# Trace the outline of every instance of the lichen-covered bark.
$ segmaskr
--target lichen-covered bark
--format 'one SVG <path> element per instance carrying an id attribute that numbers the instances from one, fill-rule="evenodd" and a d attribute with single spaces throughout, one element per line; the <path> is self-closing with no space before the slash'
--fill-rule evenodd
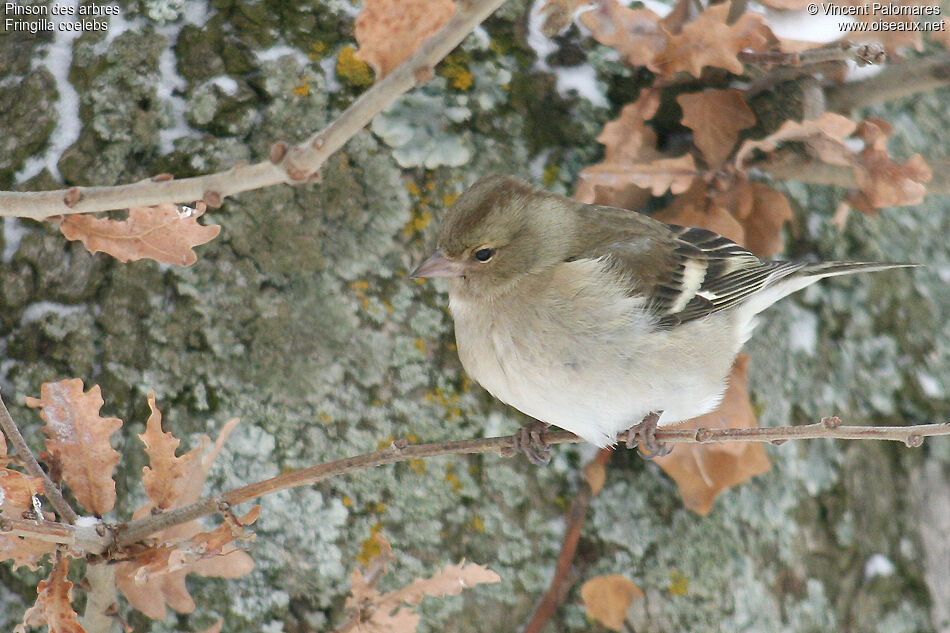
<path id="1" fill-rule="evenodd" d="M 52 226 L 17 220 L 3 222 L 0 273 L 0 388 L 29 438 L 39 447 L 39 419 L 21 403 L 45 382 L 74 376 L 102 386 L 106 414 L 125 418 L 119 509 L 109 519 L 125 519 L 144 498 L 137 480 L 145 459 L 137 438 L 147 416 L 145 392 L 155 390 L 169 430 L 193 443 L 235 415 L 244 420 L 214 470 L 209 492 L 249 483 L 292 468 L 375 449 L 397 436 L 426 441 L 511 432 L 524 421 L 465 378 L 454 350 L 443 285 L 410 281 L 406 273 L 429 249 L 441 211 L 474 178 L 495 170 L 534 178 L 565 192 L 578 171 L 597 158 L 599 128 L 632 94 L 636 74 L 572 30 L 550 64 L 593 63 L 607 106 L 559 94 L 525 42 L 525 2 L 512 2 L 484 26 L 488 39 L 472 36 L 429 83 L 353 139 L 323 170 L 323 183 L 245 193 L 205 216 L 224 228 L 189 270 L 143 262 L 120 264 L 65 242 Z M 773 471 L 723 495 L 706 518 L 684 510 L 671 483 L 653 466 L 624 451 L 612 458 L 604 491 L 594 499 L 577 563 L 578 578 L 617 572 L 635 581 L 648 595 L 630 610 L 636 631 L 945 631 L 946 544 L 933 536 L 931 507 L 946 507 L 950 441 L 935 438 L 919 451 L 893 445 L 817 441 L 770 448 Z M 182 177 L 265 158 L 273 141 L 296 142 L 328 122 L 360 92 L 358 68 L 335 57 L 353 38 L 347 0 L 312 3 L 217 1 L 201 5 L 154 1 L 121 3 L 126 32 L 84 35 L 74 44 L 71 80 L 81 98 L 79 139 L 58 159 L 60 181 L 47 171 L 24 183 L 15 175 L 28 157 L 41 155 L 57 116 L 57 91 L 42 62 L 43 38 L 0 37 L 0 185 L 34 188 L 127 182 L 165 171 Z M 561 446 L 547 469 L 493 456 L 442 458 L 382 468 L 266 498 L 251 552 L 258 569 L 239 580 L 190 579 L 199 610 L 154 623 L 127 613 L 139 631 L 198 630 L 223 615 L 228 632 L 329 630 L 341 621 L 349 570 L 371 553 L 371 534 L 381 529 L 398 556 L 382 586 L 391 589 L 463 557 L 495 569 L 504 582 L 422 605 L 425 631 L 515 631 L 526 620 L 552 571 L 563 530 L 562 515 L 590 448 Z M 768 311 L 748 349 L 750 386 L 762 425 L 805 423 L 836 412 L 848 423 L 881 424 L 933 422 L 946 411 L 950 378 L 949 204 L 939 199 L 869 217 L 853 214 L 843 232 L 829 223 L 842 192 L 788 185 L 801 209 L 791 242 L 796 254 L 928 263 L 928 268 L 824 283 Z M 876 111 L 897 124 L 900 152 L 946 152 L 946 95 L 929 95 Z M 9 630 L 29 600 L 38 575 L 2 568 L 0 629 Z M 550 630 L 591 630 L 575 592 Z"/>

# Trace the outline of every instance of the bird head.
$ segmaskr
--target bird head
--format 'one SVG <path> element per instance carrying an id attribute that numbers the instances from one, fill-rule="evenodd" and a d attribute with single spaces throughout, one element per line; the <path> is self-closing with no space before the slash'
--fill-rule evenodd
<path id="1" fill-rule="evenodd" d="M 527 276 L 541 272 L 565 259 L 571 247 L 577 203 L 561 196 L 547 192 L 509 176 L 495 175 L 483 178 L 462 194 L 448 210 L 440 228 L 437 250 L 410 275 L 419 278 L 450 277 L 452 289 L 480 296 L 491 296 L 503 293 L 515 283 Z"/>

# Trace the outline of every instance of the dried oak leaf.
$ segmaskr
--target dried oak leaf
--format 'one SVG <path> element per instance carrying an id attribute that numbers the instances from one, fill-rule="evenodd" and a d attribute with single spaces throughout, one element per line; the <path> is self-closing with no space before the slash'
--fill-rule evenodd
<path id="1" fill-rule="evenodd" d="M 371 66 L 376 74 L 377 81 L 383 78 L 415 53 L 423 41 L 443 27 L 455 12 L 456 6 L 454 0 L 366 0 L 364 7 L 356 20 L 355 35 L 359 48 L 355 57 Z"/>
<path id="2" fill-rule="evenodd" d="M 621 161 L 600 163 L 584 169 L 579 175 L 579 184 L 576 198 L 583 201 L 593 192 L 596 194 L 598 188 L 608 188 L 622 191 L 633 186 L 650 191 L 653 196 L 659 196 L 668 190 L 675 195 L 687 190 L 693 182 L 697 174 L 695 163 L 691 155 L 687 154 L 676 158 L 660 158 L 644 163 L 638 163 Z"/>
<path id="3" fill-rule="evenodd" d="M 580 22 L 590 29 L 595 39 L 599 42 L 615 49 L 623 55 L 630 64 L 637 66 L 644 66 L 649 64 L 658 52 L 664 48 L 668 34 L 661 27 L 661 18 L 648 8 L 630 9 L 616 0 L 598 0 L 591 9 L 581 14 Z"/>
<path id="4" fill-rule="evenodd" d="M 71 606 L 71 592 L 73 584 L 67 578 L 69 567 L 68 557 L 59 557 L 48 577 L 38 583 L 37 590 L 37 597 L 33 606 L 28 609 L 24 615 L 23 622 L 14 628 L 13 633 L 25 633 L 27 626 L 37 627 L 44 624 L 48 626 L 50 633 L 85 633 L 85 629 L 80 625 L 77 614 Z"/>
<path id="5" fill-rule="evenodd" d="M 111 477 L 121 455 L 111 446 L 109 437 L 121 427 L 122 421 L 117 418 L 101 418 L 98 412 L 104 404 L 99 386 L 95 385 L 84 393 L 82 380 L 76 378 L 41 385 L 41 398 L 26 398 L 27 407 L 41 408 L 41 417 L 47 424 L 42 429 L 47 435 L 46 448 L 61 468 L 63 478 L 78 502 L 95 515 L 100 516 L 112 509 L 116 500 L 115 483 Z"/>
<path id="6" fill-rule="evenodd" d="M 918 154 L 913 155 L 902 165 L 893 161 L 887 153 L 887 141 L 892 131 L 890 124 L 881 119 L 870 117 L 858 126 L 856 133 L 864 142 L 864 147 L 858 156 L 858 161 L 854 168 L 854 173 L 860 192 L 849 197 L 849 202 L 856 207 L 868 213 L 883 207 L 913 205 L 921 203 L 926 195 L 925 183 L 930 181 L 932 173 L 922 156 Z"/>
<path id="7" fill-rule="evenodd" d="M 732 187 L 715 198 L 715 206 L 728 209 L 733 217 L 742 225 L 743 233 L 742 245 L 759 257 L 770 257 L 784 250 L 782 227 L 793 219 L 792 206 L 784 194 L 763 183 L 741 180 Z"/>
<path id="8" fill-rule="evenodd" d="M 44 493 L 45 488 L 43 480 L 6 467 L 8 463 L 5 439 L 0 433 L 0 515 L 22 519 L 24 513 L 33 511 L 33 496 Z M 40 560 L 47 554 L 55 551 L 57 544 L 26 537 L 0 533 L 0 560 L 13 559 L 14 568 L 24 566 L 36 570 Z"/>
<path id="9" fill-rule="evenodd" d="M 197 520 L 158 532 L 154 537 L 159 544 L 133 560 L 119 563 L 116 567 L 116 583 L 133 607 L 154 619 L 164 619 L 167 606 L 180 613 L 189 613 L 195 609 L 195 604 L 186 587 L 185 580 L 188 572 L 206 576 L 234 577 L 248 573 L 253 566 L 253 562 L 245 552 L 230 548 L 226 555 L 197 559 L 186 568 L 186 558 L 180 555 L 171 557 L 178 544 L 190 552 L 198 550 L 207 551 L 207 544 L 200 544 L 209 538 Z M 155 506 L 155 498 L 163 499 L 169 509 L 189 504 L 200 498 L 203 486 L 212 465 L 238 420 L 230 420 L 223 427 L 211 450 L 204 454 L 211 440 L 204 436 L 200 445 L 176 461 L 167 460 L 172 441 L 159 430 L 160 419 L 154 419 L 156 410 L 150 401 L 152 430 L 147 429 L 145 434 L 155 449 L 156 461 L 150 461 L 154 474 L 163 473 L 168 477 L 182 477 L 171 482 L 158 481 L 150 493 L 150 502 L 137 509 L 133 514 L 133 520 L 149 515 Z M 176 464 L 184 464 L 184 469 L 178 469 Z"/>
<path id="10" fill-rule="evenodd" d="M 659 90 L 647 89 L 642 92 L 636 101 L 625 106 L 617 119 L 606 124 L 597 140 L 605 146 L 605 157 L 603 161 L 582 171 L 578 178 L 575 196 L 578 201 L 625 208 L 639 208 L 649 200 L 650 192 L 628 181 L 619 182 L 609 173 L 598 173 L 598 169 L 609 168 L 620 169 L 633 163 L 656 160 L 662 156 L 656 149 L 656 133 L 645 123 L 655 115 L 661 96 Z"/>
<path id="11" fill-rule="evenodd" d="M 775 132 L 761 139 L 744 141 L 735 156 L 735 165 L 742 172 L 745 168 L 745 163 L 754 150 L 758 150 L 767 153 L 774 151 L 781 143 L 793 141 L 802 143 L 823 162 L 836 165 L 853 165 L 855 160 L 853 152 L 842 141 L 856 130 L 858 124 L 843 116 L 835 113 L 827 112 L 817 119 L 801 122 L 787 121 Z"/>
<path id="12" fill-rule="evenodd" d="M 726 442 L 703 444 L 684 444 L 676 447 L 670 455 L 656 458 L 655 462 L 676 482 L 685 506 L 701 515 L 708 514 L 716 497 L 721 492 L 769 470 L 770 466 L 763 444 L 754 442 Z M 758 426 L 749 399 L 746 381 L 748 357 L 741 353 L 735 363 L 729 379 L 729 386 L 719 407 L 714 411 L 677 425 L 676 428 L 754 428 Z"/>
<path id="13" fill-rule="evenodd" d="M 660 221 L 672 224 L 701 228 L 714 232 L 744 246 L 746 238 L 744 228 L 737 218 L 724 207 L 709 199 L 707 185 L 701 181 L 697 181 L 692 187 L 681 195 L 674 198 L 670 206 L 653 216 Z"/>
<path id="14" fill-rule="evenodd" d="M 196 222 L 206 207 L 200 202 L 198 208 L 191 214 L 181 214 L 176 204 L 163 204 L 153 207 L 131 207 L 126 220 L 99 219 L 87 214 L 70 215 L 63 219 L 60 228 L 66 238 L 73 241 L 80 240 L 90 253 L 104 252 L 123 262 L 151 259 L 163 263 L 187 266 L 194 264 L 198 260 L 193 247 L 209 242 L 219 234 L 221 227 L 217 225 L 202 225 Z"/>
<path id="15" fill-rule="evenodd" d="M 620 575 L 608 575 L 593 578 L 585 582 L 581 587 L 581 594 L 588 616 L 611 630 L 619 631 L 623 630 L 627 612 L 634 599 L 641 599 L 645 596 L 638 586 L 628 579 Z"/>
<path id="16" fill-rule="evenodd" d="M 656 55 L 648 65 L 649 69 L 670 79 L 676 72 L 686 71 L 699 79 L 704 66 L 719 67 L 738 75 L 744 73 L 744 64 L 738 60 L 738 53 L 745 49 L 764 50 L 774 45 L 777 41 L 761 15 L 745 13 L 733 24 L 726 24 L 731 3 L 723 3 L 707 7 L 693 22 L 684 25 L 680 33 L 669 37 L 665 49 Z"/>
<path id="17" fill-rule="evenodd" d="M 384 594 L 378 591 L 374 585 L 392 557 L 389 543 L 378 533 L 375 538 L 381 545 L 382 552 L 369 562 L 370 580 L 357 568 L 351 573 L 352 589 L 345 603 L 346 608 L 356 615 L 356 629 L 364 633 L 415 633 L 420 620 L 409 605 L 418 604 L 424 596 L 440 597 L 459 594 L 464 589 L 483 583 L 499 582 L 500 578 L 496 573 L 478 564 L 461 562 L 457 565 L 450 565 L 428 578 L 415 580 L 405 587 Z"/>
<path id="18" fill-rule="evenodd" d="M 196 480 L 194 475 L 198 475 L 203 484 L 204 477 L 199 474 L 203 449 L 193 450 L 181 457 L 175 455 L 180 441 L 169 432 L 162 432 L 162 415 L 156 404 L 154 392 L 149 392 L 147 398 L 151 413 L 146 423 L 146 431 L 138 436 L 145 445 L 145 450 L 150 460 L 150 466 L 143 467 L 142 483 L 153 507 L 160 510 L 166 510 L 184 497 L 186 488 L 193 487 Z"/>
<path id="19" fill-rule="evenodd" d="M 719 90 L 708 89 L 700 93 L 682 94 L 676 98 L 683 111 L 682 125 L 692 129 L 694 142 L 703 154 L 709 167 L 714 168 L 718 167 L 728 158 L 736 144 L 740 131 L 755 125 L 756 117 L 746 103 L 741 92 L 735 89 Z"/>

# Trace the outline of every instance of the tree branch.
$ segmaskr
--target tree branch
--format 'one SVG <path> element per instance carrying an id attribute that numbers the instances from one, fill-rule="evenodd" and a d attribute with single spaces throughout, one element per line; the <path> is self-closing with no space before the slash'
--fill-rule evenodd
<path id="1" fill-rule="evenodd" d="M 128 546 L 161 530 L 218 512 L 220 508 L 233 506 L 279 490 L 312 485 L 330 478 L 368 468 L 415 459 L 454 454 L 500 453 L 505 456 L 513 455 L 514 435 L 506 436 L 410 445 L 404 440 L 397 440 L 387 449 L 316 465 L 281 475 L 234 490 L 200 500 L 192 504 L 133 521 L 118 530 L 116 542 L 120 547 Z M 656 431 L 656 441 L 663 443 L 695 443 L 755 441 L 779 444 L 789 440 L 825 438 L 839 439 L 900 441 L 911 447 L 920 446 L 926 436 L 950 435 L 950 423 L 893 427 L 841 426 L 837 417 L 830 417 L 812 425 L 738 429 L 695 429 L 661 428 Z M 565 431 L 550 431 L 543 435 L 549 444 L 576 443 L 584 441 L 572 433 Z M 625 442 L 626 434 L 619 434 L 618 443 Z"/>
<path id="2" fill-rule="evenodd" d="M 873 104 L 897 99 L 945 86 L 950 82 L 950 53 L 921 59 L 910 59 L 904 62 L 885 66 L 881 72 L 864 80 L 828 87 L 826 91 L 826 103 L 829 110 L 839 112 L 846 112 Z"/>
<path id="3" fill-rule="evenodd" d="M 45 495 L 50 501 L 57 513 L 68 523 L 75 523 L 78 516 L 63 496 L 60 489 L 49 477 L 37 461 L 16 424 L 10 415 L 1 397 L 0 399 L 0 428 L 13 445 L 19 457 L 23 460 L 23 464 L 28 474 L 42 479 L 45 490 Z"/>
<path id="4" fill-rule="evenodd" d="M 460 3 L 457 11 L 441 30 L 425 41 L 409 59 L 365 92 L 326 128 L 299 145 L 288 150 L 281 142 L 273 145 L 271 160 L 251 165 L 239 165 L 223 172 L 175 181 L 161 176 L 135 183 L 110 187 L 76 187 L 61 190 L 38 192 L 0 192 L 0 216 L 16 216 L 41 220 L 57 215 L 94 212 L 165 203 L 188 203 L 201 200 L 216 208 L 225 197 L 282 183 L 299 184 L 312 181 L 326 160 L 378 114 L 402 94 L 431 77 L 433 67 L 452 50 L 479 24 L 499 7 L 506 0 L 469 0 Z"/>
<path id="5" fill-rule="evenodd" d="M 825 163 L 790 149 L 783 149 L 768 155 L 764 160 L 748 163 L 746 167 L 757 169 L 781 180 L 794 180 L 810 184 L 829 185 L 852 190 L 858 186 L 852 167 Z M 928 195 L 950 195 L 950 161 L 942 160 L 927 160 L 927 164 L 931 168 L 933 175 L 931 180 L 925 184 Z"/>

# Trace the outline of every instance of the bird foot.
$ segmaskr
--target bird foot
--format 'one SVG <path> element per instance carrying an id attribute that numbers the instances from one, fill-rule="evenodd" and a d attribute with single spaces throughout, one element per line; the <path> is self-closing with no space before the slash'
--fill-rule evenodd
<path id="1" fill-rule="evenodd" d="M 513 447 L 515 451 L 524 454 L 531 463 L 537 466 L 545 465 L 551 461 L 551 449 L 544 436 L 549 424 L 537 420 L 533 420 L 520 428 L 514 435 Z"/>
<path id="2" fill-rule="evenodd" d="M 648 413 L 640 423 L 630 427 L 627 431 L 626 448 L 631 449 L 640 446 L 640 456 L 645 459 L 652 459 L 669 455 L 673 449 L 671 445 L 658 442 L 655 436 L 658 421 L 662 411 Z"/>

